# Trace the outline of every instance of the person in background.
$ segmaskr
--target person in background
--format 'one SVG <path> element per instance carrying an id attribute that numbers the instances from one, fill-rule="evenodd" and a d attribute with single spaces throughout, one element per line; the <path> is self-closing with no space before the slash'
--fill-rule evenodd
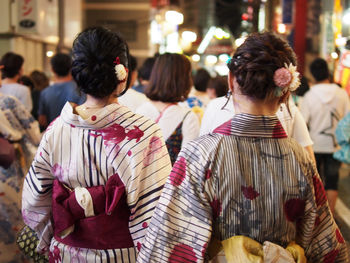
<path id="1" fill-rule="evenodd" d="M 131 78 L 129 88 L 122 96 L 118 98 L 118 102 L 122 105 L 128 107 L 131 111 L 135 112 L 137 108 L 138 107 L 144 102 L 148 100 L 146 96 L 142 93 L 138 92 L 131 88 L 134 84 L 137 78 L 138 73 L 137 70 L 137 61 L 135 57 L 131 55 L 130 58 L 130 65 L 129 69 L 130 69 Z"/>
<path id="2" fill-rule="evenodd" d="M 194 75 L 193 80 L 194 88 L 192 88 L 186 102 L 189 107 L 192 108 L 196 106 L 203 108 L 205 108 L 208 103 L 209 103 L 210 99 L 207 93 L 206 93 L 208 85 L 211 79 L 211 77 L 208 71 L 203 68 L 197 70 L 196 74 Z"/>
<path id="3" fill-rule="evenodd" d="M 302 76 L 300 82 L 301 80 L 301 84 L 298 89 L 294 92 L 293 91 L 292 97 L 294 102 L 296 106 L 300 107 L 300 106 L 302 102 L 303 96 L 304 96 L 306 92 L 310 90 L 309 81 L 305 76 Z"/>
<path id="4" fill-rule="evenodd" d="M 206 135 L 188 143 L 181 151 L 163 190 L 137 260 L 138 263 L 155 262 L 208 262 L 210 254 L 215 249 L 214 245 L 232 244 L 232 249 L 225 250 L 225 255 L 241 258 L 251 247 L 242 245 L 242 235 L 261 246 L 260 252 L 254 251 L 250 256 L 257 262 L 263 262 L 271 249 L 283 250 L 288 245 L 298 245 L 308 262 L 348 262 L 347 245 L 330 212 L 323 185 L 313 161 L 308 154 L 295 140 L 288 138 L 281 124 L 275 114 L 280 106 L 299 85 L 295 54 L 286 41 L 271 33 L 257 33 L 248 36 L 243 44 L 239 46 L 228 65 L 229 69 L 228 81 L 236 114 L 231 120 L 217 128 L 213 134 Z M 289 254 L 289 261 L 278 253 L 272 253 L 270 262 L 305 262 Z M 233 260 L 229 262 L 249 262 Z"/>
<path id="5" fill-rule="evenodd" d="M 41 138 L 38 124 L 31 115 L 24 105 L 15 97 L 0 93 L 0 136 L 10 142 L 15 147 L 15 158 L 9 167 L 0 167 L 0 262 L 4 263 L 21 262 L 27 262 L 24 257 L 19 251 L 16 241 L 17 234 L 23 225 L 20 212 L 21 206 L 21 193 L 25 174 L 27 173 L 31 162 L 34 157 L 36 150 Z M 1 71 L 0 73 L 0 87 L 1 85 Z"/>
<path id="6" fill-rule="evenodd" d="M 145 91 L 146 96 L 151 100 L 146 102 L 137 108 L 136 112 L 145 116 L 153 120 L 158 123 L 163 133 L 172 163 L 174 163 L 181 148 L 189 141 L 198 137 L 199 133 L 199 121 L 196 115 L 187 107 L 180 106 L 179 103 L 186 99 L 192 86 L 191 74 L 191 65 L 189 61 L 184 55 L 167 53 L 158 57 L 153 68 L 149 84 Z"/>
<path id="7" fill-rule="evenodd" d="M 52 57 L 51 62 L 51 67 L 54 74 L 54 84 L 46 88 L 41 92 L 40 96 L 38 113 L 39 117 L 38 116 L 39 122 L 41 127 L 46 128 L 53 120 L 59 116 L 63 107 L 67 101 L 72 102 L 77 104 L 81 104 L 85 101 L 86 97 L 78 91 L 76 84 L 72 79 L 71 72 L 71 65 L 72 61 L 70 56 L 62 53 L 58 53 Z"/>
<path id="8" fill-rule="evenodd" d="M 10 95 L 16 97 L 20 102 L 24 104 L 28 111 L 32 111 L 32 101 L 30 91 L 28 87 L 18 83 L 18 79 L 20 78 L 23 73 L 23 66 L 24 60 L 22 56 L 12 52 L 8 52 L 2 56 L 0 64 L 3 65 L 2 72 L 3 78 L 2 83 L 2 87 L 0 88 L 0 92 L 3 94 Z"/>
<path id="9" fill-rule="evenodd" d="M 133 89 L 141 93 L 144 93 L 145 88 L 148 86 L 149 80 L 151 75 L 152 69 L 154 65 L 156 58 L 154 57 L 150 57 L 145 60 L 141 67 L 138 71 L 138 80 L 139 84 L 138 85 L 133 87 Z"/>
<path id="10" fill-rule="evenodd" d="M 216 78 L 211 79 L 209 83 L 206 91 L 209 98 L 211 100 L 218 97 L 222 97 L 226 95 L 228 91 L 227 77 L 220 76 L 214 77 Z"/>
<path id="11" fill-rule="evenodd" d="M 39 106 L 40 94 L 42 90 L 49 86 L 49 80 L 45 73 L 37 70 L 35 70 L 31 72 L 30 77 L 33 80 L 34 84 L 34 88 L 31 92 L 33 104 L 32 114 L 34 118 L 38 120 L 38 114 Z"/>
<path id="12" fill-rule="evenodd" d="M 66 103 L 61 114 L 45 131 L 31 169 L 27 174 L 23 191 L 22 214 L 24 222 L 37 233 L 39 240 L 37 251 L 48 254 L 50 262 L 115 262 L 134 263 L 142 245 L 144 236 L 166 179 L 171 170 L 170 159 L 160 129 L 153 121 L 132 112 L 127 108 L 118 104 L 116 97 L 127 89 L 130 81 L 129 54 L 127 43 L 116 33 L 101 27 L 87 29 L 79 34 L 73 43 L 72 52 L 73 58 L 72 75 L 82 91 L 88 95 L 86 101 L 79 106 L 71 102 Z"/>
<path id="13" fill-rule="evenodd" d="M 334 133 L 339 120 L 343 118 L 350 110 L 350 105 L 349 98 L 345 90 L 339 87 L 335 84 L 330 83 L 328 66 L 326 61 L 321 58 L 316 58 L 310 65 L 310 71 L 316 82 L 304 96 L 303 100 L 300 106 L 301 112 L 309 128 L 311 138 L 314 143 L 313 147 L 315 154 L 317 164 L 317 168 L 324 181 L 327 196 L 331 210 L 334 214 L 336 201 L 338 194 L 338 186 L 340 162 L 333 158 L 333 154 L 337 148 L 337 144 Z"/>

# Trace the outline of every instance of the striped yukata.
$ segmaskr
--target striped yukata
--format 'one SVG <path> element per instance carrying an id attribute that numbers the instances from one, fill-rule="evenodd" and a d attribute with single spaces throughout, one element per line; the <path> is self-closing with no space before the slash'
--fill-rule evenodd
<path id="1" fill-rule="evenodd" d="M 221 241 L 237 235 L 247 236 L 261 243 L 269 241 L 285 247 L 289 242 L 294 241 L 304 248 L 308 262 L 347 262 L 346 244 L 331 215 L 322 183 L 314 165 L 307 153 L 296 141 L 287 137 L 276 116 L 256 116 L 245 114 L 236 114 L 233 119 L 220 126 L 212 133 L 201 137 L 187 144 L 182 150 L 165 185 L 141 249 L 137 262 L 208 262 L 209 241 L 213 238 Z"/>
<path id="2" fill-rule="evenodd" d="M 22 215 L 25 223 L 37 232 L 40 241 L 37 250 L 41 252 L 46 252 L 52 262 L 135 262 L 147 228 L 159 198 L 163 186 L 171 170 L 171 162 L 160 130 L 157 124 L 142 116 L 133 113 L 125 107 L 115 103 L 100 109 L 86 120 L 75 114 L 71 104 L 67 103 L 64 107 L 61 114 L 48 128 L 44 135 L 32 165 L 25 179 L 23 194 Z M 128 211 L 119 211 L 122 215 L 127 215 L 125 227 L 116 221 L 109 224 L 95 222 L 108 222 L 111 214 L 119 218 L 112 210 L 122 208 Z M 75 221 L 67 236 L 58 236 L 55 231 L 71 224 L 71 220 Z M 120 238 L 120 246 L 116 232 L 121 231 L 130 235 L 131 245 L 125 246 L 126 241 Z M 83 231 L 81 238 L 76 234 L 83 229 L 88 229 L 92 225 L 91 231 Z M 88 245 L 84 247 L 75 245 L 83 243 L 98 247 L 92 249 Z M 113 240 L 104 247 L 100 245 L 107 240 Z M 102 229 L 111 229 L 111 232 L 107 232 Z M 96 208 L 97 203 L 103 204 Z"/>

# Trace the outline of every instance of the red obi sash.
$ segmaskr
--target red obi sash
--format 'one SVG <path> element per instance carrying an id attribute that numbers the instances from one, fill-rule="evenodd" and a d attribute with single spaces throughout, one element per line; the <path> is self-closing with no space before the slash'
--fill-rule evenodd
<path id="1" fill-rule="evenodd" d="M 64 244 L 75 247 L 95 249 L 105 249 L 128 248 L 134 246 L 130 233 L 128 224 L 129 222 L 130 211 L 126 201 L 125 187 L 118 174 L 114 174 L 107 182 L 105 186 L 86 187 L 91 196 L 93 204 L 94 216 L 89 217 L 85 217 L 84 209 L 79 204 L 76 199 L 74 190 L 67 187 L 56 179 L 53 183 L 52 208 L 54 235 L 55 239 Z M 74 231 L 64 238 L 59 237 L 59 233 L 74 225 Z"/>

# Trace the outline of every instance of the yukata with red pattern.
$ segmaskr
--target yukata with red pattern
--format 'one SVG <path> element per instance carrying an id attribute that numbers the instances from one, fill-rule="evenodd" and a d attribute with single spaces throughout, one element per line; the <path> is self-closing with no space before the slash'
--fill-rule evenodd
<path id="1" fill-rule="evenodd" d="M 315 166 L 307 152 L 293 139 L 288 138 L 281 124 L 276 116 L 257 116 L 246 114 L 236 114 L 233 119 L 220 126 L 212 133 L 201 137 L 187 144 L 181 151 L 170 175 L 165 185 L 141 249 L 137 262 L 209 262 L 208 253 L 211 237 L 221 241 L 237 235 L 247 236 L 261 243 L 268 241 L 285 247 L 293 240 L 304 249 L 308 262 L 322 263 L 348 262 L 347 247 L 329 209 L 324 188 Z"/>
<path id="2" fill-rule="evenodd" d="M 61 114 L 48 128 L 44 135 L 30 170 L 26 176 L 23 190 L 22 213 L 24 222 L 36 232 L 39 238 L 38 252 L 48 254 L 50 262 L 136 262 L 136 258 L 165 181 L 171 171 L 171 162 L 159 126 L 152 121 L 132 112 L 127 108 L 115 103 L 98 110 L 92 115 L 85 119 L 74 113 L 73 105 L 66 103 Z"/>

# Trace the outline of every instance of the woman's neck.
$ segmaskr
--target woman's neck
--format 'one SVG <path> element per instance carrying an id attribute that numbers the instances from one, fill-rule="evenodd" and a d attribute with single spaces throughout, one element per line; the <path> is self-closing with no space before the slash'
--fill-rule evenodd
<path id="1" fill-rule="evenodd" d="M 236 114 L 241 113 L 245 113 L 253 115 L 261 115 L 270 116 L 275 115 L 280 105 L 280 104 L 277 100 L 269 101 L 269 102 L 261 100 L 251 98 L 245 95 L 239 94 L 233 94 L 233 103 L 235 111 Z"/>
<path id="2" fill-rule="evenodd" d="M 11 78 L 6 78 L 2 80 L 2 84 L 12 84 L 17 83 L 17 82 L 19 78 L 20 77 L 15 76 L 17 77 Z"/>

